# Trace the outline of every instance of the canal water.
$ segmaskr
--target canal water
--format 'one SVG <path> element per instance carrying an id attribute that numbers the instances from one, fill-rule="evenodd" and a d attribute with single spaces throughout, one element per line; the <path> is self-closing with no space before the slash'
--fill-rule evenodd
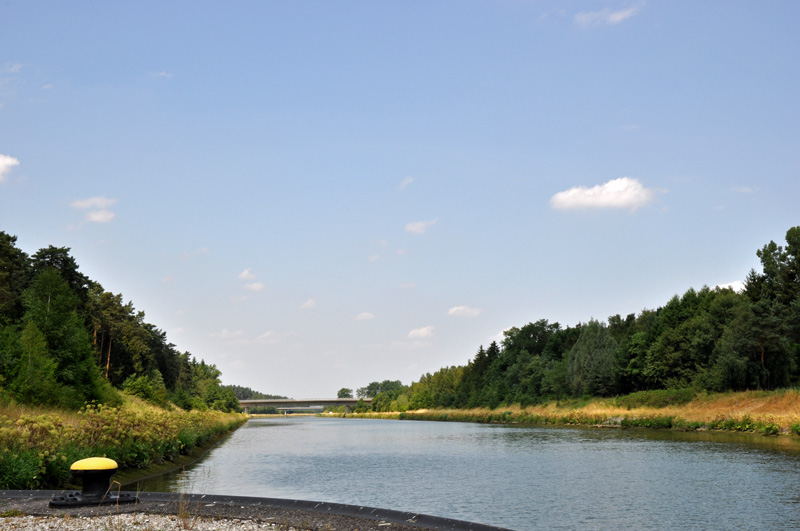
<path id="1" fill-rule="evenodd" d="M 270 497 L 334 502 L 429 514 L 516 529 L 713 529 L 800 528 L 800 444 L 795 438 L 642 430 L 519 427 L 462 423 L 306 417 L 252 419 L 194 465 L 181 472 L 166 475 L 141 485 L 140 490 Z"/>

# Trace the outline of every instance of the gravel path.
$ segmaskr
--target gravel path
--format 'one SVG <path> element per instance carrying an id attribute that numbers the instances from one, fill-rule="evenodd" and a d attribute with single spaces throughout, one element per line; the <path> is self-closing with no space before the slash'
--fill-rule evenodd
<path id="1" fill-rule="evenodd" d="M 244 531 L 298 529 L 293 527 L 287 527 L 274 523 L 232 519 L 220 519 L 184 518 L 173 515 L 157 515 L 134 513 L 111 516 L 66 516 L 62 517 L 50 516 L 23 516 L 0 518 L 0 529 L 14 531 L 114 531 L 118 530 L 133 531 L 218 531 L 229 530 Z"/>
<path id="2" fill-rule="evenodd" d="M 419 531 L 423 529 L 442 531 L 496 531 L 500 528 L 445 518 L 373 508 L 311 501 L 204 495 L 175 495 L 163 493 L 139 493 L 139 503 L 62 508 L 49 508 L 49 502 L 54 496 L 65 494 L 58 491 L 0 491 L 0 530 L 37 530 L 157 531 L 258 530 L 310 531 Z"/>

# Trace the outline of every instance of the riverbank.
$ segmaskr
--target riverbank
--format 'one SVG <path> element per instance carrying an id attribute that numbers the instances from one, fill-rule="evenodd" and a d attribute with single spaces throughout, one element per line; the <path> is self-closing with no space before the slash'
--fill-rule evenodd
<path id="1" fill-rule="evenodd" d="M 722 393 L 646 392 L 615 398 L 576 399 L 550 402 L 528 407 L 513 406 L 494 409 L 444 409 L 383 413 L 372 412 L 347 414 L 348 417 L 489 423 L 520 424 L 574 425 L 623 428 L 634 427 L 686 430 L 716 430 L 759 433 L 766 435 L 800 435 L 800 391 L 792 389 L 776 391 L 755 391 Z"/>
<path id="2" fill-rule="evenodd" d="M 85 457 L 104 456 L 115 460 L 125 481 L 131 481 L 129 472 L 147 470 L 147 475 L 153 475 L 153 467 L 175 468 L 172 464 L 186 457 L 190 462 L 200 457 L 193 454 L 212 445 L 221 437 L 237 428 L 247 420 L 246 415 L 213 411 L 185 411 L 178 408 L 164 409 L 153 406 L 134 397 L 125 396 L 124 402 L 119 408 L 92 404 L 76 412 L 3 404 L 0 411 L 0 489 L 64 488 L 72 481 L 69 469 L 72 463 Z"/>
<path id="3" fill-rule="evenodd" d="M 502 529 L 497 527 L 422 514 L 343 504 L 285 499 L 189 494 L 138 493 L 139 503 L 131 504 L 51 509 L 47 503 L 58 491 L 0 491 L 0 528 L 23 530 L 58 529 L 63 531 L 93 529 L 101 530 L 116 529 L 149 531 L 184 530 L 258 529 L 277 530 L 342 531 L 382 531 L 386 530 L 411 531 L 422 529 L 438 531 L 497 531 Z"/>

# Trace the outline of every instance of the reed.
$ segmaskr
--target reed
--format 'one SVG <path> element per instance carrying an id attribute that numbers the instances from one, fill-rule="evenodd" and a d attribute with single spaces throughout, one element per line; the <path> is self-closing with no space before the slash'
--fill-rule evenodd
<path id="1" fill-rule="evenodd" d="M 686 391 L 656 393 L 650 396 L 639 394 L 633 397 L 582 399 L 569 402 L 554 401 L 524 408 L 517 405 L 499 407 L 493 410 L 484 408 L 466 409 L 439 409 L 408 411 L 400 413 L 365 413 L 347 415 L 364 418 L 393 418 L 409 420 L 452 421 L 482 423 L 576 425 L 606 427 L 644 427 L 658 429 L 701 430 L 718 430 L 759 433 L 766 435 L 792 434 L 800 436 L 800 390 L 790 389 L 775 391 L 754 391 L 711 394 Z"/>

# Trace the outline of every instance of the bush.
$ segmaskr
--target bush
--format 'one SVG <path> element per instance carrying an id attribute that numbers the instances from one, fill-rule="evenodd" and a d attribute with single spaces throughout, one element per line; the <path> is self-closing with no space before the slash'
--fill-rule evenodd
<path id="1" fill-rule="evenodd" d="M 620 397 L 615 400 L 616 407 L 623 407 L 630 409 L 641 407 L 662 408 L 673 405 L 683 405 L 692 401 L 697 394 L 695 390 L 690 388 L 683 388 L 679 389 L 667 389 L 636 392 L 626 396 Z"/>
<path id="2" fill-rule="evenodd" d="M 23 415 L 16 420 L 0 415 L 0 489 L 27 489 L 64 487 L 71 477 L 69 467 L 74 461 L 91 456 L 105 456 L 115 460 L 121 468 L 142 468 L 176 458 L 181 453 L 187 453 L 218 435 L 236 428 L 245 420 L 243 416 L 212 411 L 204 412 L 169 411 L 153 409 L 137 410 L 89 404 L 79 413 L 80 419 L 75 426 L 64 422 L 55 414 Z"/>
<path id="3" fill-rule="evenodd" d="M 123 390 L 133 395 L 143 399 L 151 403 L 162 407 L 167 405 L 166 396 L 166 389 L 164 388 L 163 381 L 158 382 L 157 379 L 153 380 L 145 375 L 140 376 L 131 376 L 126 379 L 122 386 Z M 158 383 L 162 384 L 159 387 Z"/>

